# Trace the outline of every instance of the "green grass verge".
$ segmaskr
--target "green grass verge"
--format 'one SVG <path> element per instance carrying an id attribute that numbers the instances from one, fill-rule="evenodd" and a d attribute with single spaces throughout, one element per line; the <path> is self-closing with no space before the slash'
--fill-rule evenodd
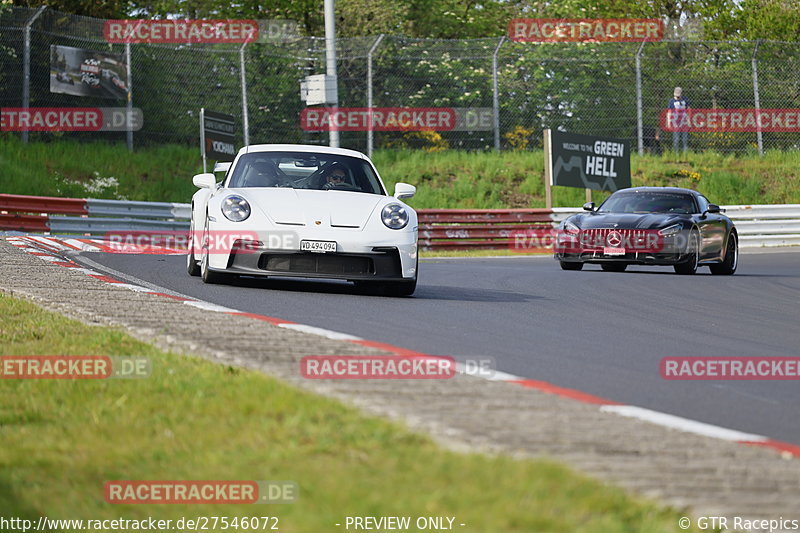
<path id="1" fill-rule="evenodd" d="M 337 402 L 300 391 L 258 373 L 158 350 L 114 329 L 87 326 L 0 293 L 0 343 L 3 355 L 52 354 L 144 355 L 152 359 L 153 372 L 150 378 L 137 380 L 0 380 L 0 516 L 36 519 L 41 513 L 51 518 L 172 518 L 203 515 L 236 517 L 273 515 L 280 517 L 280 530 L 292 533 L 330 531 L 348 515 L 455 516 L 466 532 L 675 532 L 678 514 L 639 500 L 552 463 L 444 451 L 427 438 L 410 432 L 396 424 L 365 416 Z M 103 498 L 103 482 L 116 479 L 145 480 L 195 479 L 204 480 L 294 480 L 300 487 L 300 500 L 290 505 L 193 505 L 108 505 Z"/>
<path id="2" fill-rule="evenodd" d="M 120 144 L 61 142 L 22 144 L 16 136 L 0 134 L 0 172 L 3 176 L 0 191 L 4 193 L 103 198 L 126 198 L 130 200 L 188 202 L 195 190 L 190 177 L 201 170 L 198 148 L 170 145 L 145 149 L 130 153 Z M 417 196 L 408 202 L 415 208 L 484 208 L 545 207 L 542 152 L 466 152 L 454 150 L 434 153 L 421 151 L 381 150 L 375 153 L 374 160 L 390 191 L 398 181 L 410 182 L 418 187 Z M 800 151 L 788 152 L 769 152 L 763 157 L 751 154 L 739 156 L 711 152 L 691 153 L 679 156 L 669 153 L 659 156 L 632 156 L 633 184 L 688 187 L 698 189 L 718 204 L 777 203 L 800 203 Z M 574 207 L 584 204 L 584 190 L 560 187 L 554 190 L 554 206 Z M 593 198 L 599 203 L 607 194 L 596 191 Z"/>

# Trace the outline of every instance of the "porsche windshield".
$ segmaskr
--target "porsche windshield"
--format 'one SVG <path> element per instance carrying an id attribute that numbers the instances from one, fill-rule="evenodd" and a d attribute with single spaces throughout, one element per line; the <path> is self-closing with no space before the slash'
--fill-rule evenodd
<path id="1" fill-rule="evenodd" d="M 691 195 L 663 192 L 632 192 L 628 193 L 619 193 L 611 196 L 598 208 L 597 213 L 663 213 L 686 214 L 695 213 L 697 209 L 694 200 Z"/>
<path id="2" fill-rule="evenodd" d="M 241 156 L 233 170 L 227 186 L 231 188 L 266 187 L 282 187 L 300 189 L 348 191 L 384 195 L 384 191 L 377 176 L 369 163 L 364 160 L 348 156 L 320 153 L 296 152 L 253 152 Z"/>

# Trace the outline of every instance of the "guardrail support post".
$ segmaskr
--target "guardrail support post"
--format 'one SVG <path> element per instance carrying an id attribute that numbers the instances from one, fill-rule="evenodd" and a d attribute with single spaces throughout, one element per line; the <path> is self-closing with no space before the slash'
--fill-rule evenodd
<path id="1" fill-rule="evenodd" d="M 496 151 L 500 151 L 500 129 L 499 106 L 499 94 L 498 71 L 498 57 L 499 51 L 505 41 L 506 37 L 502 35 L 494 51 L 492 59 L 492 71 L 493 93 L 493 119 L 494 141 L 494 146 Z"/>
<path id="2" fill-rule="evenodd" d="M 763 141 L 763 137 L 761 129 L 760 112 L 760 96 L 758 80 L 758 66 L 757 55 L 761 40 L 757 40 L 756 43 L 751 60 L 754 97 L 754 103 L 757 119 L 757 127 L 756 131 L 757 135 L 757 142 L 759 155 L 764 156 Z"/>
<path id="3" fill-rule="evenodd" d="M 30 50 L 31 46 L 30 39 L 31 27 L 35 21 L 48 6 L 42 5 L 26 22 L 24 28 L 23 61 L 23 76 L 22 99 L 22 108 L 28 108 L 30 104 Z M 29 132 L 26 130 L 22 130 L 22 142 L 27 143 L 29 139 Z"/>
<path id="4" fill-rule="evenodd" d="M 247 42 L 242 44 L 240 51 L 240 73 L 242 97 L 242 111 L 243 133 L 243 139 L 245 147 L 249 145 L 249 119 L 248 110 L 247 89 L 245 63 L 245 49 Z"/>
<path id="5" fill-rule="evenodd" d="M 641 69 L 641 57 L 646 41 L 643 41 L 638 48 L 635 58 L 636 86 L 637 125 L 638 154 L 642 156 L 644 152 L 643 137 L 643 109 L 642 92 Z"/>
<path id="6" fill-rule="evenodd" d="M 374 146 L 374 137 L 372 117 L 373 99 L 373 54 L 383 39 L 385 34 L 380 34 L 370 48 L 367 55 L 367 104 L 368 112 L 367 149 L 367 154 L 371 159 Z"/>

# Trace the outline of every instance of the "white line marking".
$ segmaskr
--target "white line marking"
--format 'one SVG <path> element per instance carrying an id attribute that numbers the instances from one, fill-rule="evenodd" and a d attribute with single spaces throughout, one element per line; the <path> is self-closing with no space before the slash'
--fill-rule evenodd
<path id="1" fill-rule="evenodd" d="M 152 292 L 151 290 L 145 287 L 140 286 L 131 284 L 123 283 L 115 283 L 114 286 L 124 288 L 131 290 L 135 292 Z"/>
<path id="2" fill-rule="evenodd" d="M 765 442 L 768 438 L 760 435 L 746 433 L 688 419 L 639 407 L 626 405 L 604 405 L 599 409 L 604 412 L 614 413 L 623 416 L 638 419 L 673 429 L 728 441 L 738 441 Z"/>
<path id="3" fill-rule="evenodd" d="M 229 312 L 236 312 L 236 310 L 208 302 L 195 300 L 189 300 L 183 302 L 184 304 L 199 308 L 205 310 L 216 312 L 228 313 Z"/>
<path id="4" fill-rule="evenodd" d="M 359 337 L 312 326 L 303 324 L 295 324 L 280 324 L 277 326 L 284 328 L 303 332 L 320 336 L 335 340 L 348 340 L 353 341 L 364 340 Z"/>
<path id="5" fill-rule="evenodd" d="M 98 247 L 88 244 L 77 239 L 65 239 L 63 242 L 68 245 L 75 247 L 75 249 L 84 251 L 93 252 L 98 252 L 101 250 Z"/>
<path id="6" fill-rule="evenodd" d="M 513 375 L 503 372 L 494 370 L 491 375 L 485 377 L 477 373 L 476 376 L 491 381 L 522 381 L 526 379 L 522 377 Z"/>

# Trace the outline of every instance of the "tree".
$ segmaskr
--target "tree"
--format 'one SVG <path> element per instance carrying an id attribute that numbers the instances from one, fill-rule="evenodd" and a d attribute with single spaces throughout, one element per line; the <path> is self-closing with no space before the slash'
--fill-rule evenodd
<path id="1" fill-rule="evenodd" d="M 101 18 L 109 18 L 114 19 L 123 18 L 127 18 L 131 7 L 128 0 L 106 0 L 99 2 L 92 0 L 12 0 L 13 5 L 31 8 L 37 8 L 42 5 L 46 5 L 48 8 L 72 14 Z"/>

